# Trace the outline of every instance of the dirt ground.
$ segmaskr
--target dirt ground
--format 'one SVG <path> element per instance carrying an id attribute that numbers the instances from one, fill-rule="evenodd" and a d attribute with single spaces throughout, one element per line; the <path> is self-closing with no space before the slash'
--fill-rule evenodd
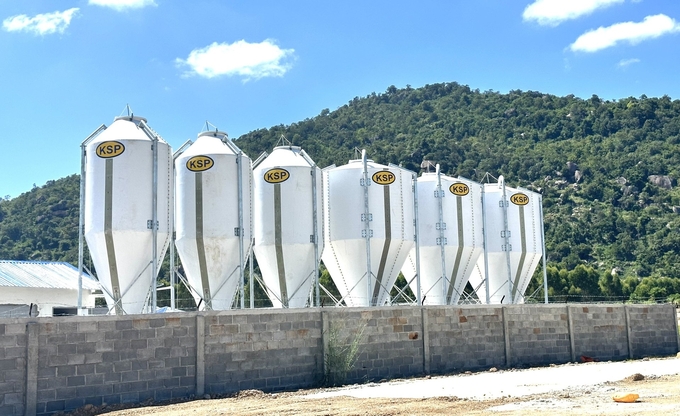
<path id="1" fill-rule="evenodd" d="M 361 399 L 346 396 L 318 399 L 312 399 L 304 397 L 324 390 L 309 390 L 272 394 L 266 394 L 259 391 L 245 391 L 231 398 L 197 400 L 181 403 L 162 405 L 152 405 L 130 409 L 116 410 L 112 407 L 80 409 L 70 414 L 75 416 L 101 414 L 120 416 L 162 415 L 175 416 L 214 415 L 303 415 L 307 416 L 338 415 L 344 416 L 357 415 L 512 415 L 542 415 L 548 413 L 552 416 L 571 415 L 680 415 L 680 374 L 664 376 L 645 376 L 632 374 L 624 380 L 606 382 L 600 384 L 561 390 L 550 393 L 518 397 L 508 397 L 492 400 L 476 400 L 445 397 L 422 399 L 387 399 L 383 398 Z M 611 397 L 623 393 L 637 393 L 640 397 L 636 403 L 615 403 Z"/>

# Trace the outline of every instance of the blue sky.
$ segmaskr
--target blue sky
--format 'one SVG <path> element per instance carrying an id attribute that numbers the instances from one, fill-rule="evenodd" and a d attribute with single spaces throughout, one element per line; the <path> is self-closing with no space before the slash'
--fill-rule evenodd
<path id="1" fill-rule="evenodd" d="M 201 131 L 206 119 L 235 138 L 250 131 L 312 118 L 326 108 L 333 110 L 356 97 L 384 91 L 391 85 L 402 87 L 454 81 L 484 91 L 534 90 L 559 95 L 573 94 L 588 99 L 593 93 L 605 99 L 666 95 L 680 100 L 680 0 L 429 0 L 321 1 L 193 0 L 1 0 L 0 11 L 0 196 L 16 197 L 34 186 L 80 171 L 79 143 L 102 123 L 109 125 L 128 105 L 175 148 Z"/>

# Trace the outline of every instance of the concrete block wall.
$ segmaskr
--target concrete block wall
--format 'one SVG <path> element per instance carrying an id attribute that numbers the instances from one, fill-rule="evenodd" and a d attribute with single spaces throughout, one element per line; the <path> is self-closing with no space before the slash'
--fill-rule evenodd
<path id="1" fill-rule="evenodd" d="M 181 316 L 169 315 L 143 316 L 99 317 L 63 317 L 38 320 L 37 400 L 36 413 L 40 415 L 77 408 L 86 404 L 94 405 L 143 402 L 148 399 L 161 400 L 190 396 L 195 390 L 196 343 L 196 318 L 185 315 Z"/>
<path id="2" fill-rule="evenodd" d="M 215 394 L 234 392 L 247 389 L 256 389 L 268 391 L 275 391 L 308 387 L 320 383 L 323 372 L 323 351 L 321 311 L 313 309 L 274 310 L 265 310 L 227 311 L 207 313 L 204 319 L 205 367 L 205 390 L 199 389 L 198 393 Z"/>
<path id="3" fill-rule="evenodd" d="M 674 306 L 670 304 L 657 307 L 650 307 L 646 305 L 631 305 L 627 306 L 628 316 L 628 320 L 630 328 L 630 338 L 629 343 L 631 351 L 631 358 L 641 357 L 647 355 L 666 355 L 676 353 L 678 349 L 678 335 L 677 323 L 673 319 L 676 313 Z"/>
<path id="4" fill-rule="evenodd" d="M 25 408 L 25 395 L 27 360 L 27 344 L 26 323 L 18 319 L 3 319 L 0 323 L 0 415 L 19 415 L 24 414 Z"/>
<path id="5" fill-rule="evenodd" d="M 628 334 L 626 311 L 629 306 L 595 305 L 568 306 L 572 325 L 572 331 L 575 360 L 579 360 L 581 356 L 586 356 L 601 360 L 617 360 L 626 359 L 631 357 L 628 346 L 627 332 Z"/>
<path id="6" fill-rule="evenodd" d="M 429 370 L 434 373 L 443 373 L 470 369 L 487 368 L 494 366 L 503 366 L 506 362 L 506 354 L 504 332 L 503 309 L 496 306 L 469 305 L 454 308 L 441 306 L 435 307 L 429 307 L 425 309 L 428 351 L 427 358 Z"/>
<path id="7" fill-rule="evenodd" d="M 565 306 L 549 305 L 517 305 L 504 308 L 505 319 L 507 323 L 508 339 L 510 350 L 507 366 L 524 365 L 541 365 L 553 363 L 563 363 L 571 361 L 570 333 L 568 315 Z"/>
<path id="8" fill-rule="evenodd" d="M 360 352 L 356 366 L 348 375 L 348 382 L 353 382 L 485 368 L 578 361 L 581 354 L 600 360 L 608 360 L 676 353 L 680 345 L 674 309 L 669 305 L 474 305 L 466 306 L 302 309 L 298 310 L 249 310 L 148 315 L 0 319 L 0 415 L 48 415 L 90 404 L 98 405 L 219 394 L 254 388 L 270 392 L 316 386 L 322 379 L 330 329 L 338 330 L 340 339 L 349 344 L 359 333 Z"/>
<path id="9" fill-rule="evenodd" d="M 423 350 L 423 336 L 422 313 L 421 308 L 413 307 L 385 307 L 381 308 L 357 309 L 333 309 L 324 312 L 323 321 L 326 333 L 333 328 L 338 331 L 338 338 L 342 343 L 349 344 L 359 335 L 359 355 L 354 370 L 347 373 L 347 382 L 352 383 L 379 380 L 385 378 L 406 377 L 424 373 Z"/>

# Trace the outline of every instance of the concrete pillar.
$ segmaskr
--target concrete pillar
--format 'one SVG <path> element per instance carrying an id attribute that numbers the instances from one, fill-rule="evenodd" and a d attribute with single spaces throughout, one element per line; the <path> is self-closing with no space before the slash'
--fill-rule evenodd
<path id="1" fill-rule="evenodd" d="M 326 376 L 327 367 L 326 369 L 327 358 L 329 339 L 329 334 L 330 324 L 328 318 L 328 312 L 322 311 L 320 315 L 321 321 L 322 333 L 321 331 L 322 343 L 322 370 L 321 379 L 324 380 Z"/>
<path id="2" fill-rule="evenodd" d="M 675 332 L 677 336 L 677 352 L 680 352 L 680 334 L 678 326 L 678 312 L 674 304 L 669 304 L 669 306 L 671 314 L 673 321 L 673 326 L 675 330 Z"/>
<path id="3" fill-rule="evenodd" d="M 205 317 L 200 314 L 196 316 L 196 391 L 197 398 L 201 398 L 205 393 Z"/>
<path id="4" fill-rule="evenodd" d="M 39 324 L 36 322 L 29 322 L 27 325 L 27 351 L 26 384 L 25 393 L 26 391 L 25 414 L 27 416 L 35 416 L 37 411 L 37 389 L 38 369 L 39 347 L 38 339 L 39 335 Z"/>
<path id="5" fill-rule="evenodd" d="M 566 305 L 567 316 L 568 322 L 568 333 L 570 345 L 571 357 L 571 362 L 576 362 L 575 338 L 572 313 L 571 310 L 573 309 L 568 305 Z"/>
<path id="6" fill-rule="evenodd" d="M 426 308 L 421 308 L 422 335 L 423 349 L 423 372 L 426 374 L 430 374 L 431 370 L 431 364 L 429 336 L 428 330 L 429 324 L 429 319 L 428 312 Z"/>
<path id="7" fill-rule="evenodd" d="M 625 324 L 626 328 L 626 334 L 629 358 L 632 359 L 634 358 L 632 343 L 631 334 L 631 327 L 629 309 L 627 305 L 624 305 Z"/>
<path id="8" fill-rule="evenodd" d="M 502 306 L 502 313 L 503 327 L 504 333 L 505 347 L 506 367 L 510 367 L 512 363 L 511 349 L 509 329 L 506 310 L 507 310 L 507 306 Z"/>

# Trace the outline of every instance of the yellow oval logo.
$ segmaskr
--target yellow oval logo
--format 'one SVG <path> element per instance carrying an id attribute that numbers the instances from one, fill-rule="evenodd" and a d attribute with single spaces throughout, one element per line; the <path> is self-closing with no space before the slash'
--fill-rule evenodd
<path id="1" fill-rule="evenodd" d="M 273 168 L 264 173 L 264 180 L 269 183 L 275 184 L 284 182 L 290 177 L 290 173 L 286 170 L 281 168 Z"/>
<path id="2" fill-rule="evenodd" d="M 186 162 L 186 166 L 188 170 L 195 172 L 200 172 L 205 171 L 213 167 L 214 163 L 213 159 L 207 156 L 202 155 L 198 155 L 191 158 Z"/>
<path id="3" fill-rule="evenodd" d="M 516 193 L 511 196 L 510 200 L 513 204 L 523 206 L 523 205 L 527 205 L 529 202 L 529 197 L 526 195 L 522 193 Z"/>
<path id="4" fill-rule="evenodd" d="M 122 143 L 115 141 L 106 141 L 101 143 L 97 146 L 96 151 L 97 155 L 102 158 L 112 158 L 120 155 L 125 151 L 125 147 Z"/>
<path id="5" fill-rule="evenodd" d="M 463 183 L 454 183 L 449 187 L 449 191 L 453 194 L 459 196 L 464 196 L 468 194 L 470 190 L 468 186 L 469 185 L 467 185 Z"/>
<path id="6" fill-rule="evenodd" d="M 393 183 L 396 180 L 396 176 L 391 172 L 386 170 L 384 171 L 380 171 L 373 174 L 372 177 L 373 182 L 380 185 L 388 185 Z"/>

